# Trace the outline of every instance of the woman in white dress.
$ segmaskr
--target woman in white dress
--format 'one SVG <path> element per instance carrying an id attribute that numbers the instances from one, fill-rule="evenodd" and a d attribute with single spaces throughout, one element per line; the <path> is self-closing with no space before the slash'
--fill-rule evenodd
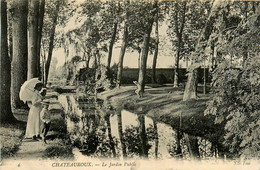
<path id="1" fill-rule="evenodd" d="M 42 108 L 41 103 L 42 99 L 43 101 L 43 97 L 40 93 L 41 88 L 42 90 L 43 84 L 41 83 L 39 83 L 35 85 L 35 89 L 33 97 L 32 96 L 32 101 L 28 117 L 27 125 L 26 129 L 25 138 L 32 138 L 33 140 L 37 140 L 37 138 L 40 138 L 40 112 Z"/>

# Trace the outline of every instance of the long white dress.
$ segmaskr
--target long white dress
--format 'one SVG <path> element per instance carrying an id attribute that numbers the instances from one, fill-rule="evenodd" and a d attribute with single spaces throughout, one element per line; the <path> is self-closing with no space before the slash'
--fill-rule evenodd
<path id="1" fill-rule="evenodd" d="M 26 129 L 25 138 L 30 138 L 36 135 L 36 136 L 40 134 L 40 113 L 42 108 L 41 105 L 42 97 L 40 93 L 36 90 L 32 98 L 32 103 L 28 116 L 27 126 Z"/>

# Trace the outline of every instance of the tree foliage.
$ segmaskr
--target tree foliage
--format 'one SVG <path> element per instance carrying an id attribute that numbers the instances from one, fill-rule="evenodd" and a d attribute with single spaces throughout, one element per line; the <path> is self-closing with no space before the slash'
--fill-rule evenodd
<path id="1" fill-rule="evenodd" d="M 216 123 L 226 122 L 225 129 L 226 130 L 225 137 L 225 144 L 230 148 L 230 152 L 237 155 L 245 154 L 259 154 L 260 147 L 258 142 L 260 138 L 259 132 L 260 128 L 260 110 L 259 112 L 260 104 L 260 63 L 259 56 L 253 57 L 247 60 L 244 68 L 240 69 L 234 69 L 233 65 L 232 65 L 225 61 L 218 65 L 213 75 L 213 90 L 214 96 L 212 100 L 208 103 L 208 107 L 205 113 L 208 114 L 212 114 L 216 116 Z M 257 155 L 250 155 L 255 156 Z"/>
<path id="2" fill-rule="evenodd" d="M 170 38 L 172 45 L 172 50 L 177 52 L 178 48 L 180 48 L 180 58 L 186 58 L 191 55 L 191 51 L 192 53 L 195 49 L 195 46 L 200 33 L 202 30 L 205 23 L 207 19 L 208 12 L 210 8 L 210 2 L 208 1 L 203 2 L 197 1 L 187 1 L 185 6 L 184 2 L 176 2 L 170 3 L 167 5 L 168 9 L 167 10 L 169 15 L 168 20 L 168 28 L 167 33 Z M 178 44 L 178 37 L 181 35 L 177 35 L 181 33 L 182 31 L 182 35 L 180 44 Z M 183 27 L 183 30 L 181 30 L 181 27 Z M 183 22 L 183 18 L 185 18 L 184 20 Z"/>
<path id="3" fill-rule="evenodd" d="M 260 112 L 260 93 L 260 78 L 259 31 L 260 11 L 259 7 L 255 9 L 255 2 L 235 2 L 233 3 L 227 3 L 220 12 L 227 15 L 220 15 L 215 24 L 216 31 L 211 35 L 211 40 L 216 42 L 217 51 L 219 55 L 217 55 L 217 65 L 212 74 L 213 78 L 212 83 L 212 88 L 213 98 L 208 104 L 205 114 L 212 114 L 216 116 L 216 123 L 224 122 L 225 124 L 224 144 L 228 147 L 231 153 L 236 156 L 242 156 L 259 158 L 260 148 L 259 142 L 260 136 L 259 132 L 260 130 L 260 118 L 259 120 Z M 234 59 L 241 62 L 233 62 Z"/>

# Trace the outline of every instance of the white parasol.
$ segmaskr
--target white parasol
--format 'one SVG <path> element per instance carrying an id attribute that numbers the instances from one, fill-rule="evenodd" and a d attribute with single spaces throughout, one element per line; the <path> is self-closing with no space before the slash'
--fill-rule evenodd
<path id="1" fill-rule="evenodd" d="M 33 93 L 34 95 L 34 88 L 36 84 L 40 83 L 42 82 L 37 79 L 39 78 L 32 78 L 32 79 L 25 81 L 23 85 L 21 87 L 19 95 L 20 99 L 21 100 L 25 103 L 27 101 L 31 101 L 32 99 Z"/>

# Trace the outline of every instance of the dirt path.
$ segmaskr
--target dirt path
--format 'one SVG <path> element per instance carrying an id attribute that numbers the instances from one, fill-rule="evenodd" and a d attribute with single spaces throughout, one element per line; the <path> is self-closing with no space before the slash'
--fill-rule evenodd
<path id="1" fill-rule="evenodd" d="M 34 141 L 30 139 L 23 139 L 21 146 L 20 145 L 19 150 L 16 155 L 16 158 L 20 160 L 25 160 L 32 159 L 32 158 L 37 160 L 41 160 L 43 156 L 44 152 L 46 149 L 48 145 L 43 142 L 42 140 L 36 141 Z"/>
<path id="2" fill-rule="evenodd" d="M 1 170 L 8 170 L 13 169 L 11 170 L 17 169 L 21 170 L 22 169 L 30 170 L 31 169 L 39 169 L 39 164 L 43 164 L 44 161 L 45 163 L 48 161 L 47 159 L 43 157 L 46 149 L 48 146 L 48 144 L 45 144 L 42 140 L 36 141 L 31 140 L 33 139 L 23 139 L 18 151 L 13 157 L 6 159 L 5 159 L 2 161 Z"/>

